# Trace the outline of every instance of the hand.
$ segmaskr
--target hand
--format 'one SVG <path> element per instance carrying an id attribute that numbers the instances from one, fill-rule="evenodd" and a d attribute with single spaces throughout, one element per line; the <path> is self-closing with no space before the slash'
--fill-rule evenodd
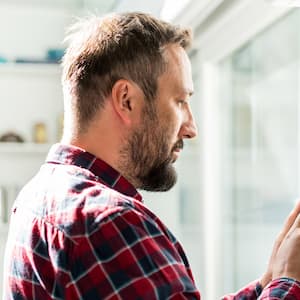
<path id="1" fill-rule="evenodd" d="M 285 237 L 282 242 L 278 250 L 274 261 L 273 274 L 272 279 L 282 277 L 287 277 L 295 279 L 300 281 L 300 221 L 300 215 L 298 215 L 294 223 Z"/>
<path id="2" fill-rule="evenodd" d="M 300 231 L 300 219 L 299 215 L 300 211 L 300 200 L 291 212 L 286 220 L 282 229 L 275 241 L 270 259 L 268 265 L 267 270 L 260 280 L 260 282 L 263 287 L 264 288 L 272 279 L 280 277 L 291 277 L 295 279 L 298 279 L 292 276 L 298 276 L 295 272 L 294 268 L 300 270 L 300 243 L 299 233 Z M 295 266 L 290 266 L 291 262 L 293 265 L 298 259 L 299 263 Z M 289 251 L 289 259 L 287 256 L 287 252 L 284 251 Z"/>

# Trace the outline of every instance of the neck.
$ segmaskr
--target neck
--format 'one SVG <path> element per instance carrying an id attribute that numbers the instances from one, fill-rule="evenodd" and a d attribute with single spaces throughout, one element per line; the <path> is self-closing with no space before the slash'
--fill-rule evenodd
<path id="1" fill-rule="evenodd" d="M 119 172 L 122 171 L 118 169 L 119 156 L 121 144 L 123 142 L 122 131 L 115 128 L 113 122 L 107 122 L 104 119 L 103 122 L 92 122 L 84 133 L 79 133 L 75 130 L 71 130 L 66 127 L 65 128 L 63 137 L 61 141 L 62 143 L 76 146 L 83 149 L 88 152 L 89 152 L 104 161 Z"/>

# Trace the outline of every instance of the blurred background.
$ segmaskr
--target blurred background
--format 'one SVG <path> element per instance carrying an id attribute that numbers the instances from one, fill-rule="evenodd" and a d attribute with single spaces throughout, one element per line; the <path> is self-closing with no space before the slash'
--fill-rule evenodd
<path id="1" fill-rule="evenodd" d="M 199 131 L 198 139 L 188 142 L 177 164 L 179 179 L 177 186 L 168 193 L 144 193 L 145 203 L 163 219 L 183 244 L 189 258 L 197 284 L 201 291 L 203 299 L 213 300 L 219 298 L 222 294 L 234 291 L 260 276 L 266 267 L 274 239 L 286 216 L 293 206 L 300 192 L 300 148 L 300 13 L 297 7 L 297 1 L 263 0 L 187 0 L 183 1 L 83 0 L 0 0 L 0 244 L 0 269 L 2 274 L 3 253 L 9 222 L 9 212 L 13 201 L 21 186 L 34 175 L 43 161 L 51 144 L 59 141 L 62 130 L 63 107 L 60 81 L 61 71 L 59 63 L 65 46 L 62 42 L 67 28 L 76 18 L 92 12 L 100 15 L 112 11 L 145 11 L 177 24 L 190 26 L 194 32 L 194 45 L 189 54 L 192 63 L 195 93 L 191 102 Z"/>

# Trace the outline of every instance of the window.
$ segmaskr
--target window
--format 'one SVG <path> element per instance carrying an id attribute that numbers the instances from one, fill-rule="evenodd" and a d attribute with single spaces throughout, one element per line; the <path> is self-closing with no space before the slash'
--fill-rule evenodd
<path id="1" fill-rule="evenodd" d="M 242 47 L 232 53 L 219 64 L 220 76 L 220 84 L 219 103 L 221 111 L 220 131 L 221 135 L 221 155 L 222 211 L 223 277 L 224 292 L 235 290 L 252 280 L 259 277 L 265 270 L 275 237 L 296 200 L 300 189 L 299 172 L 300 166 L 299 155 L 300 137 L 299 133 L 300 117 L 299 101 L 300 97 L 300 13 L 297 9 L 279 20 L 254 37 Z"/>

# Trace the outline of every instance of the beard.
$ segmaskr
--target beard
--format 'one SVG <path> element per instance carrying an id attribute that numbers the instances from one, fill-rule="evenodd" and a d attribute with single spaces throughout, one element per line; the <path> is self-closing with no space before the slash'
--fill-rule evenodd
<path id="1" fill-rule="evenodd" d="M 179 148 L 183 148 L 183 141 L 181 140 L 177 141 L 170 151 L 170 144 L 171 136 L 168 132 L 166 126 L 159 126 L 159 121 L 157 117 L 149 113 L 144 113 L 143 126 L 137 129 L 133 132 L 123 148 L 121 152 L 119 165 L 121 172 L 136 188 L 151 191 L 161 192 L 170 190 L 174 186 L 177 181 L 177 174 L 173 165 L 174 161 L 173 155 L 173 151 Z"/>

